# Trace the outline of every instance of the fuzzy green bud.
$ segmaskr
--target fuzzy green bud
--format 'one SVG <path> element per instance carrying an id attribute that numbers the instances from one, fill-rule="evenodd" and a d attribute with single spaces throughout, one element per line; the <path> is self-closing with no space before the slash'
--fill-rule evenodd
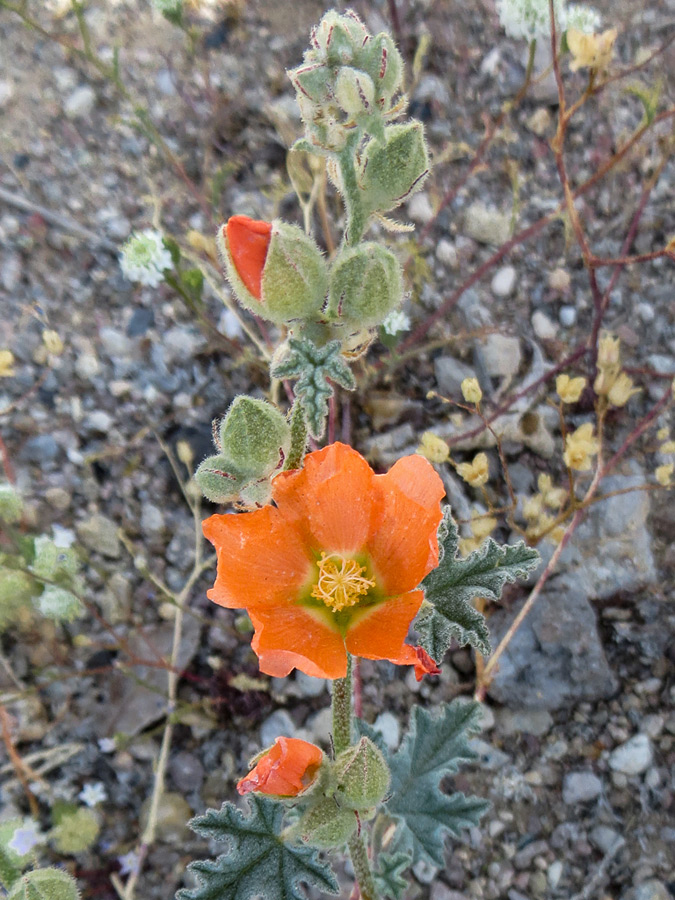
<path id="1" fill-rule="evenodd" d="M 384 128 L 384 141 L 371 140 L 367 145 L 363 154 L 359 174 L 359 185 L 363 192 L 364 206 L 371 211 L 385 212 L 398 206 L 421 187 L 429 171 L 429 160 L 423 126 L 420 122 L 413 121 L 405 124 L 391 125 Z"/>
<path id="2" fill-rule="evenodd" d="M 311 846 L 321 849 L 337 848 L 347 843 L 355 831 L 358 823 L 355 812 L 351 809 L 341 808 L 333 797 L 324 797 L 307 811 L 298 824 L 298 829 L 303 841 Z"/>
<path id="3" fill-rule="evenodd" d="M 234 216 L 217 233 L 217 244 L 226 268 L 228 278 L 241 305 L 263 318 L 279 324 L 316 316 L 322 307 L 327 287 L 327 266 L 320 248 L 300 227 L 276 220 L 271 223 L 258 222 L 245 216 Z"/>
<path id="4" fill-rule="evenodd" d="M 68 873 L 61 869 L 51 868 L 44 868 L 31 871 L 24 874 L 15 882 L 7 896 L 7 900 L 79 900 L 80 894 L 75 881 Z"/>
<path id="5" fill-rule="evenodd" d="M 326 13 L 318 24 L 312 31 L 310 37 L 311 47 L 306 56 L 332 65 L 342 65 L 351 63 L 358 54 L 370 34 L 356 14 L 352 11 L 342 14 L 332 10 Z"/>
<path id="6" fill-rule="evenodd" d="M 403 282 L 401 266 L 395 256 L 387 249 L 376 243 L 366 242 L 351 248 L 347 247 L 342 249 L 333 264 L 330 281 L 328 315 L 341 319 L 350 326 L 357 326 L 361 328 L 371 328 L 381 323 L 391 311 L 399 306 L 403 292 Z"/>
<path id="7" fill-rule="evenodd" d="M 335 97 L 341 108 L 351 117 L 356 118 L 371 111 L 375 100 L 375 87 L 371 78 L 366 72 L 351 67 L 345 66 L 339 70 L 335 85 Z"/>
<path id="8" fill-rule="evenodd" d="M 370 40 L 364 49 L 364 68 L 373 80 L 376 90 L 377 98 L 386 109 L 392 98 L 402 86 L 403 72 L 403 60 L 391 37 L 383 31 Z"/>
<path id="9" fill-rule="evenodd" d="M 381 802 L 389 788 L 391 778 L 389 769 L 382 753 L 370 739 L 362 737 L 359 743 L 347 749 L 337 757 L 335 764 L 335 774 L 339 782 L 337 795 L 342 805 L 361 811 L 371 809 Z"/>
<path id="10" fill-rule="evenodd" d="M 0 520 L 10 524 L 18 522 L 21 518 L 23 507 L 23 502 L 21 496 L 12 484 L 3 482 L 0 486 Z"/>

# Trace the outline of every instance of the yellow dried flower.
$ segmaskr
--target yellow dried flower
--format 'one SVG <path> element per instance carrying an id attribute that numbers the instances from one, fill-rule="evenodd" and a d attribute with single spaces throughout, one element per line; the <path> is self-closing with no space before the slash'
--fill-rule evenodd
<path id="1" fill-rule="evenodd" d="M 566 438 L 564 461 L 569 468 L 580 471 L 589 471 L 592 467 L 592 457 L 599 452 L 599 443 L 593 435 L 593 423 L 585 423 Z"/>
<path id="2" fill-rule="evenodd" d="M 675 469 L 675 464 L 669 463 L 657 467 L 655 471 L 655 476 L 658 483 L 663 486 L 667 487 L 672 485 L 672 476 Z"/>
<path id="3" fill-rule="evenodd" d="M 671 454 L 675 453 L 675 441 L 671 440 L 668 440 L 660 446 L 660 452 L 666 454 Z"/>
<path id="4" fill-rule="evenodd" d="M 417 449 L 417 453 L 425 457 L 429 462 L 441 464 L 447 461 L 450 456 L 449 448 L 446 442 L 431 431 L 427 431 L 422 436 L 420 445 Z"/>
<path id="5" fill-rule="evenodd" d="M 64 344 L 59 334 L 55 330 L 49 329 L 45 329 L 42 334 L 43 343 L 48 353 L 55 356 L 60 356 L 64 349 Z"/>
<path id="6" fill-rule="evenodd" d="M 640 392 L 641 388 L 635 388 L 632 379 L 624 372 L 620 372 L 609 389 L 607 396 L 611 405 L 617 407 L 623 407 L 632 396 Z"/>
<path id="7" fill-rule="evenodd" d="M 536 494 L 524 501 L 522 510 L 524 518 L 529 521 L 537 520 L 541 515 L 543 511 L 543 503 L 544 497 L 540 494 Z"/>
<path id="8" fill-rule="evenodd" d="M 481 541 L 488 537 L 493 532 L 497 525 L 497 519 L 488 515 L 484 515 L 473 511 L 470 526 L 473 535 L 477 540 Z"/>
<path id="9" fill-rule="evenodd" d="M 15 360 L 13 353 L 9 350 L 0 350 L 0 377 L 10 377 L 14 376 L 15 372 L 14 368 L 13 368 Z"/>
<path id="10" fill-rule="evenodd" d="M 472 486 L 477 487 L 484 485 L 488 481 L 489 475 L 489 464 L 487 455 L 482 452 L 476 455 L 471 463 L 462 463 L 457 466 L 457 471 L 461 478 Z"/>
<path id="11" fill-rule="evenodd" d="M 607 68 L 611 60 L 614 46 L 618 33 L 616 28 L 609 29 L 599 34 L 586 34 L 577 29 L 571 28 L 566 31 L 567 44 L 573 57 L 570 67 L 573 72 L 581 68 L 590 68 L 594 70 L 603 70 Z"/>
<path id="12" fill-rule="evenodd" d="M 468 556 L 473 552 L 479 549 L 481 545 L 481 540 L 475 537 L 464 537 L 459 539 L 458 546 L 460 555 L 464 557 Z"/>
<path id="13" fill-rule="evenodd" d="M 668 427 L 664 426 L 657 431 L 656 435 L 658 440 L 664 441 L 668 439 L 670 433 Z"/>
<path id="14" fill-rule="evenodd" d="M 567 496 L 567 491 L 562 488 L 557 488 L 553 487 L 552 480 L 549 474 L 541 473 L 538 479 L 538 487 L 543 499 L 545 505 L 553 509 L 559 509 L 564 502 Z"/>
<path id="15" fill-rule="evenodd" d="M 466 378 L 462 381 L 461 386 L 462 395 L 467 403 L 478 405 L 482 399 L 483 394 L 478 381 L 474 376 L 470 378 Z"/>
<path id="16" fill-rule="evenodd" d="M 176 444 L 176 452 L 179 460 L 188 468 L 192 465 L 194 458 L 194 453 L 192 448 L 188 441 L 182 440 Z"/>
<path id="17" fill-rule="evenodd" d="M 586 385 L 586 378 L 582 376 L 571 378 L 566 374 L 561 374 L 556 379 L 556 390 L 563 403 L 577 403 Z"/>
<path id="18" fill-rule="evenodd" d="M 666 252 L 669 253 L 675 253 L 675 235 L 673 235 L 668 242 L 665 248 Z"/>

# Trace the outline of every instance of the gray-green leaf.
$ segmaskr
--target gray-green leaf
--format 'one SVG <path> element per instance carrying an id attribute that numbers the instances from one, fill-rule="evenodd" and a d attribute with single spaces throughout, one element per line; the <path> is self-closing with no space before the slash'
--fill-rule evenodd
<path id="1" fill-rule="evenodd" d="M 374 873 L 375 884 L 382 895 L 390 900 L 400 900 L 410 883 L 410 879 L 403 877 L 403 873 L 412 866 L 412 854 L 401 851 L 390 853 L 380 853 L 377 858 L 377 869 Z"/>
<path id="2" fill-rule="evenodd" d="M 220 810 L 209 809 L 204 815 L 191 820 L 190 825 L 199 836 L 229 842 L 228 851 L 216 859 L 193 862 L 187 868 L 198 877 L 200 885 L 193 890 L 181 889 L 176 896 L 177 900 L 252 900 L 257 897 L 266 900 L 304 900 L 305 896 L 300 884 L 312 885 L 330 894 L 339 893 L 339 885 L 333 872 L 328 865 L 322 862 L 313 848 L 286 844 L 281 838 L 284 810 L 280 804 L 254 796 L 249 798 L 250 810 L 249 816 L 230 803 L 224 803 Z"/>

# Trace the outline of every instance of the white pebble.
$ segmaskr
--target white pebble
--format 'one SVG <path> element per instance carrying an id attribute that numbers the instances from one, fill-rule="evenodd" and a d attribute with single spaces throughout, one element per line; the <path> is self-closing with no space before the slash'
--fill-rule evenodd
<path id="1" fill-rule="evenodd" d="M 96 100 L 96 94 L 90 86 L 86 85 L 77 88 L 66 100 L 64 104 L 64 111 L 67 117 L 71 119 L 89 115 L 94 107 Z"/>
<path id="2" fill-rule="evenodd" d="M 653 752 L 650 738 L 645 734 L 637 734 L 615 749 L 610 755 L 609 764 L 613 771 L 627 775 L 637 775 L 647 770 L 653 761 Z"/>
<path id="3" fill-rule="evenodd" d="M 511 266 L 506 266 L 499 269 L 495 274 L 491 283 L 491 290 L 496 296 L 504 298 L 510 296 L 514 289 L 516 284 L 517 274 L 515 268 Z"/>
<path id="4" fill-rule="evenodd" d="M 537 337 L 541 340 L 551 340 L 555 338 L 557 333 L 557 326 L 546 314 L 537 309 L 532 316 L 532 327 Z"/>
<path id="5" fill-rule="evenodd" d="M 576 323 L 577 317 L 577 312 L 575 307 L 566 305 L 562 307 L 559 312 L 559 319 L 562 326 L 567 328 L 571 327 Z"/>

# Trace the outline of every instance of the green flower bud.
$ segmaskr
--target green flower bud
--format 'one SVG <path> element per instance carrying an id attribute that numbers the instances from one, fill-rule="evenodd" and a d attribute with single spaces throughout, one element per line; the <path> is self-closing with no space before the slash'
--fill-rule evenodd
<path id="1" fill-rule="evenodd" d="M 335 764 L 335 773 L 339 781 L 337 796 L 343 805 L 355 810 L 366 810 L 371 809 L 381 802 L 389 788 L 391 778 L 388 766 L 381 752 L 372 741 L 363 736 L 358 744 L 347 749 L 337 757 Z"/>
<path id="2" fill-rule="evenodd" d="M 342 14 L 332 10 L 325 14 L 320 22 L 312 31 L 310 38 L 312 48 L 306 56 L 333 65 L 342 65 L 351 63 L 362 47 L 369 35 L 368 31 L 356 14 L 352 11 Z"/>
<path id="3" fill-rule="evenodd" d="M 320 103 L 325 102 L 329 95 L 329 86 L 332 80 L 333 74 L 331 69 L 324 65 L 317 63 L 308 65 L 303 65 L 287 72 L 299 96 L 303 96 L 313 103 Z"/>
<path id="4" fill-rule="evenodd" d="M 245 216 L 234 216 L 218 231 L 217 242 L 231 284 L 241 305 L 262 317 L 279 324 L 315 316 L 322 307 L 327 287 L 327 267 L 322 253 L 317 244 L 298 227 L 278 220 L 268 223 L 255 221 Z"/>
<path id="5" fill-rule="evenodd" d="M 343 248 L 333 263 L 330 280 L 328 316 L 339 317 L 348 325 L 369 328 L 381 323 L 389 313 L 400 304 L 403 292 L 402 270 L 396 258 L 390 251 L 378 244 L 366 242 L 351 248 Z"/>
<path id="6" fill-rule="evenodd" d="M 403 69 L 403 60 L 391 37 L 387 33 L 382 32 L 370 40 L 364 49 L 365 53 L 364 69 L 369 73 L 374 82 L 378 100 L 382 100 L 384 105 L 388 106 L 395 93 L 402 87 Z"/>
<path id="7" fill-rule="evenodd" d="M 302 840 L 309 845 L 321 849 L 337 848 L 347 843 L 356 829 L 358 822 L 355 812 L 351 809 L 346 809 L 339 806 L 333 797 L 324 797 L 315 805 L 308 810 L 299 822 L 298 827 Z"/>
<path id="8" fill-rule="evenodd" d="M 232 461 L 221 455 L 215 455 L 205 459 L 196 470 L 194 477 L 204 496 L 213 503 L 224 503 L 235 500 L 240 496 L 242 490 L 249 481 L 246 475 L 233 471 L 235 467 Z"/>
<path id="9" fill-rule="evenodd" d="M 385 212 L 398 206 L 421 187 L 429 171 L 429 161 L 423 126 L 420 122 L 414 121 L 404 124 L 387 126 L 384 131 L 384 141 L 371 140 L 366 146 L 360 166 L 359 185 L 363 192 L 364 205 L 368 210 Z"/>
<path id="10" fill-rule="evenodd" d="M 62 869 L 50 868 L 43 868 L 24 873 L 13 885 L 7 896 L 7 900 L 79 900 L 80 894 L 74 879 Z"/>
<path id="11" fill-rule="evenodd" d="M 335 97 L 341 108 L 351 117 L 355 118 L 363 114 L 368 114 L 372 110 L 375 98 L 375 87 L 371 78 L 367 73 L 344 65 L 339 70 L 335 85 Z"/>
<path id="12" fill-rule="evenodd" d="M 23 502 L 21 496 L 11 483 L 2 483 L 0 486 L 0 520 L 10 524 L 20 521 L 23 508 Z"/>

